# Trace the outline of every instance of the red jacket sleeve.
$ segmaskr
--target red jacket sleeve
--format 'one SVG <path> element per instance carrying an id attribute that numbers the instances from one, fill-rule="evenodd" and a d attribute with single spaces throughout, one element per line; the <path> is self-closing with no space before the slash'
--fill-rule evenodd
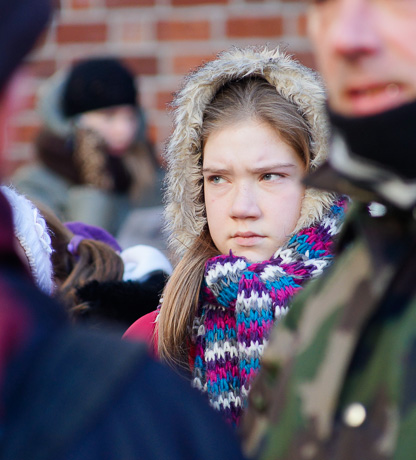
<path id="1" fill-rule="evenodd" d="M 156 320 L 159 312 L 160 311 L 156 310 L 141 317 L 132 324 L 126 331 L 123 336 L 123 339 L 134 341 L 139 341 L 147 343 L 149 349 L 153 352 L 154 356 L 158 356 L 157 341 L 158 343 L 158 329 Z"/>

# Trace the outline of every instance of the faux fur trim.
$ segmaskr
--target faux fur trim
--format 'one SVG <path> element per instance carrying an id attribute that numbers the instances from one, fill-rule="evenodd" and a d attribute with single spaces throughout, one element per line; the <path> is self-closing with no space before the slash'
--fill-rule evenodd
<path id="1" fill-rule="evenodd" d="M 165 209 L 165 228 L 172 251 L 180 257 L 193 242 L 202 231 L 206 223 L 205 208 L 199 199 L 202 193 L 201 150 L 201 137 L 203 114 L 205 109 L 221 86 L 231 80 L 251 76 L 261 76 L 274 86 L 279 94 L 296 105 L 299 111 L 306 119 L 311 127 L 312 147 L 310 169 L 314 169 L 326 159 L 327 155 L 328 124 L 325 111 L 325 92 L 319 76 L 312 70 L 303 66 L 279 49 L 257 48 L 252 47 L 244 49 L 235 48 L 220 54 L 217 59 L 206 64 L 187 77 L 182 88 L 176 95 L 172 105 L 174 109 L 174 131 L 167 144 L 165 155 L 168 168 L 166 179 Z M 333 197 L 326 193 L 307 189 L 299 221 L 294 232 L 319 220 L 331 204 Z"/>
<path id="2" fill-rule="evenodd" d="M 34 279 L 39 288 L 48 295 L 52 295 L 54 288 L 51 255 L 53 251 L 50 234 L 45 220 L 33 203 L 23 195 L 19 193 L 11 186 L 0 186 L 1 191 L 6 197 L 13 211 L 13 220 L 14 234 L 23 249 L 30 266 L 31 272 Z"/>

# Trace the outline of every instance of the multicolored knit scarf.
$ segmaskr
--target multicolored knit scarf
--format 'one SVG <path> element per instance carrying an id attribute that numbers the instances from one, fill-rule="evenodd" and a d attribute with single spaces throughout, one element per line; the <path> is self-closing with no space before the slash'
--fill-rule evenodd
<path id="1" fill-rule="evenodd" d="M 303 229 L 296 234 L 281 248 L 276 252 L 271 260 L 260 263 L 250 263 L 245 258 L 228 255 L 222 255 L 209 259 L 206 263 L 201 305 L 193 327 L 193 340 L 195 347 L 195 353 L 193 385 L 200 390 L 207 392 L 210 403 L 215 409 L 223 411 L 226 419 L 234 425 L 238 424 L 239 419 L 244 408 L 253 378 L 259 372 L 260 360 L 272 325 L 287 313 L 291 299 L 302 287 L 305 281 L 319 276 L 332 261 L 333 243 L 334 236 L 338 233 L 343 220 L 347 199 L 342 198 L 335 202 L 321 222 L 312 227 Z"/>

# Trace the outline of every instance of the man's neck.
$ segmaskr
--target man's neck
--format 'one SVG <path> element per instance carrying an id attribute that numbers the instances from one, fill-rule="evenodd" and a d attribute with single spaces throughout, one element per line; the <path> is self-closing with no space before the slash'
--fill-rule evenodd
<path id="1" fill-rule="evenodd" d="M 331 126 L 343 137 L 351 154 L 375 166 L 397 174 L 404 180 L 416 180 L 416 163 L 415 159 L 416 147 L 416 101 L 397 108 L 368 117 L 346 117 L 328 110 Z"/>
<path id="2" fill-rule="evenodd" d="M 378 195 L 384 200 L 404 209 L 408 209 L 416 205 L 416 101 L 401 107 L 375 116 L 354 118 L 344 117 L 329 111 L 332 129 L 331 150 L 329 160 L 331 167 L 349 180 L 363 184 Z"/>

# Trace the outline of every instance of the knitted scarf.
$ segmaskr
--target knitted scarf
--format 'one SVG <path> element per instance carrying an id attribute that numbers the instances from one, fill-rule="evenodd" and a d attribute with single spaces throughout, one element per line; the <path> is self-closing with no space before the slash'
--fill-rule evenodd
<path id="1" fill-rule="evenodd" d="M 259 371 L 260 361 L 272 325 L 277 322 L 287 313 L 291 299 L 302 288 L 305 281 L 318 277 L 331 263 L 333 256 L 334 237 L 339 231 L 344 215 L 347 199 L 341 198 L 336 201 L 318 224 L 301 230 L 290 238 L 288 242 L 275 253 L 271 260 L 259 263 L 250 263 L 245 258 L 232 255 L 222 255 L 209 259 L 206 264 L 199 311 L 193 326 L 192 340 L 195 347 L 195 359 L 193 369 L 193 386 L 207 393 L 211 405 L 216 409 L 223 412 L 226 419 L 236 426 L 246 403 L 252 380 Z"/>

